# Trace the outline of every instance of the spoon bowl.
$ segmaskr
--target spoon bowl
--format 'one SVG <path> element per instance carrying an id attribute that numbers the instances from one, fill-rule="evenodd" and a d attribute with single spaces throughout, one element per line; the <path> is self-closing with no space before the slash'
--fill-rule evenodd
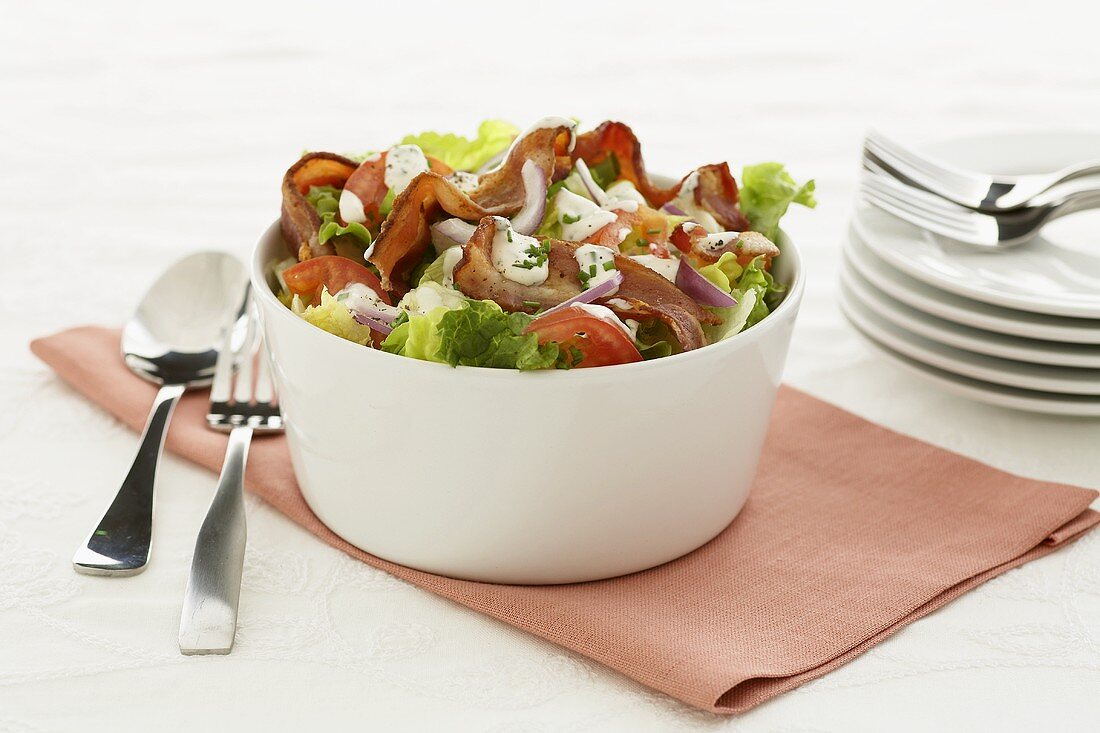
<path id="1" fill-rule="evenodd" d="M 173 409 L 186 389 L 210 384 L 224 332 L 241 314 L 248 277 L 244 265 L 228 254 L 206 251 L 183 258 L 162 274 L 146 293 L 122 335 L 122 355 L 126 364 L 137 375 L 160 386 L 133 463 L 117 494 L 100 521 L 73 558 L 74 569 L 81 573 L 99 575 L 131 575 L 141 572 L 147 564 L 150 550 L 156 469 Z"/>

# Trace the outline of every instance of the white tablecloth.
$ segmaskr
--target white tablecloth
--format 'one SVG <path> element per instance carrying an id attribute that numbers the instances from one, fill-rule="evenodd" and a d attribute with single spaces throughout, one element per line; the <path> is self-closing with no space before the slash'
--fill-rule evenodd
<path id="1" fill-rule="evenodd" d="M 805 254 L 810 280 L 787 371 L 788 382 L 893 428 L 1022 474 L 1100 487 L 1096 461 L 1100 424 L 1014 413 L 956 399 L 903 373 L 869 352 L 840 316 L 835 300 L 837 258 L 854 189 L 860 133 L 871 124 L 912 139 L 991 129 L 1096 125 L 1100 117 L 1100 57 L 1090 3 L 921 3 L 726 3 L 696 10 L 686 4 L 520 3 L 295 3 L 281 9 L 211 4 L 5 3 L 0 18 L 0 304 L 3 357 L 0 374 L 0 731 L 175 729 L 204 723 L 222 729 L 352 726 L 362 730 L 581 731 L 731 730 L 772 732 L 993 729 L 1094 730 L 1100 709 L 1100 537 L 1095 536 L 989 583 L 823 678 L 734 719 L 708 715 L 653 693 L 602 667 L 347 559 L 253 499 L 249 503 L 249 543 L 237 647 L 229 657 L 182 658 L 175 649 L 178 617 L 192 543 L 213 488 L 213 475 L 167 457 L 159 489 L 154 556 L 145 574 L 129 579 L 86 578 L 70 571 L 69 556 L 115 490 L 135 447 L 135 437 L 61 384 L 25 350 L 28 339 L 75 323 L 121 324 L 149 282 L 168 262 L 193 249 L 220 248 L 243 256 L 277 211 L 279 177 L 302 149 L 352 150 L 383 146 L 422 128 L 469 131 L 486 115 L 527 122 L 548 113 L 577 115 L 590 125 L 609 117 L 631 122 L 644 142 L 651 169 L 676 173 L 713 160 L 787 162 L 797 176 L 818 179 L 820 208 L 792 213 L 786 226 Z"/>

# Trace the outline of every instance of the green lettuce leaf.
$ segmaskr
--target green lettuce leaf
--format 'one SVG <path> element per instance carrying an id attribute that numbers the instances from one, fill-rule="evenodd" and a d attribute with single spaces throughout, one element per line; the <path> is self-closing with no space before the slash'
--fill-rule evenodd
<path id="1" fill-rule="evenodd" d="M 731 295 L 738 301 L 736 306 L 710 309 L 722 319 L 722 323 L 716 326 L 704 325 L 704 331 L 710 343 L 715 343 L 738 333 L 754 325 L 770 313 L 770 305 L 785 288 L 776 282 L 769 272 L 763 269 L 763 256 L 756 257 L 745 267 L 736 281 L 727 277 L 729 261 L 725 271 L 720 268 L 727 255 L 733 257 L 732 253 L 724 253 L 717 263 L 700 269 L 700 273 L 724 289 L 728 287 Z"/>
<path id="2" fill-rule="evenodd" d="M 433 156 L 455 170 L 474 171 L 508 148 L 515 136 L 519 133 L 519 129 L 507 122 L 499 120 L 486 120 L 480 124 L 477 135 L 473 140 L 450 133 L 443 134 L 429 131 L 416 135 L 407 135 L 400 143 L 418 145 L 426 155 Z"/>
<path id="3" fill-rule="evenodd" d="M 717 262 L 699 268 L 698 272 L 713 284 L 720 288 L 727 293 L 731 292 L 744 270 L 737 261 L 737 256 L 731 252 L 724 252 Z"/>
<path id="4" fill-rule="evenodd" d="M 799 186 L 781 164 L 770 162 L 744 167 L 740 192 L 741 207 L 754 230 L 775 241 L 779 232 L 779 222 L 791 203 L 797 203 L 812 209 L 817 205 L 814 197 L 815 183 L 811 180 Z"/>
<path id="5" fill-rule="evenodd" d="M 337 217 L 339 206 L 340 189 L 330 186 L 312 186 L 306 196 L 307 200 L 315 209 L 321 218 L 322 222 L 318 232 L 318 240 L 320 244 L 324 244 L 334 237 L 349 234 L 359 240 L 363 247 L 369 246 L 372 241 L 372 236 L 367 228 L 361 224 L 354 222 L 342 225 L 338 222 Z"/>
<path id="6" fill-rule="evenodd" d="M 335 335 L 360 344 L 366 344 L 370 342 L 372 335 L 371 329 L 356 322 L 344 304 L 338 301 L 326 289 L 322 289 L 320 304 L 302 308 L 300 299 L 295 295 L 291 305 L 292 310 L 305 320 L 315 326 Z"/>
<path id="7" fill-rule="evenodd" d="M 457 365 L 528 370 L 570 366 L 569 358 L 563 354 L 556 343 L 539 344 L 536 334 L 524 334 L 524 330 L 533 318 L 524 313 L 505 313 L 495 302 L 468 300 L 458 309 L 437 308 L 425 315 L 410 313 L 408 321 L 397 326 L 382 344 L 382 350 L 430 361 Z"/>

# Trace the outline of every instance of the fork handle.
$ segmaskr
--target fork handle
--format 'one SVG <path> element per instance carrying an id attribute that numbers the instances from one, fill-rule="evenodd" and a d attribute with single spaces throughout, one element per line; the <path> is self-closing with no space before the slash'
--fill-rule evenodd
<path id="1" fill-rule="evenodd" d="M 121 576 L 133 575 L 145 570 L 150 552 L 157 466 L 162 452 L 164 440 L 174 407 L 186 389 L 184 384 L 168 384 L 161 387 L 157 394 L 131 467 L 112 502 L 95 528 L 73 557 L 73 567 L 77 572 L 90 575 Z"/>
<path id="2" fill-rule="evenodd" d="M 244 507 L 243 483 L 248 451 L 253 432 L 250 426 L 238 426 L 231 431 L 226 455 L 216 491 L 197 538 L 181 616 L 178 641 L 181 654 L 229 654 L 234 640 L 247 534 Z"/>
<path id="3" fill-rule="evenodd" d="M 1053 206 L 1047 221 L 1053 220 L 1071 214 L 1077 213 L 1082 211 L 1100 208 L 1100 188 L 1076 191 L 1067 195 L 1057 204 Z"/>

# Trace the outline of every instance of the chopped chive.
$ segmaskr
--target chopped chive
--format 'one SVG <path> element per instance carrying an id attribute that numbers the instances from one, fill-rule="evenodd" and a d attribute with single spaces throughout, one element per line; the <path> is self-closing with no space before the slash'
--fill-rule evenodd
<path id="1" fill-rule="evenodd" d="M 530 301 L 526 300 L 522 302 L 525 308 L 538 309 L 542 305 L 536 301 Z"/>
<path id="2" fill-rule="evenodd" d="M 572 216 L 565 214 L 562 218 L 563 223 L 570 224 L 578 222 L 582 217 L 578 215 Z"/>
<path id="3" fill-rule="evenodd" d="M 603 264 L 603 269 L 606 271 L 611 271 L 616 269 L 616 265 L 615 265 L 614 261 L 608 261 Z"/>
<path id="4" fill-rule="evenodd" d="M 653 235 L 661 233 L 661 231 L 663 230 L 654 228 L 655 229 L 648 229 L 647 231 L 647 235 Z"/>

